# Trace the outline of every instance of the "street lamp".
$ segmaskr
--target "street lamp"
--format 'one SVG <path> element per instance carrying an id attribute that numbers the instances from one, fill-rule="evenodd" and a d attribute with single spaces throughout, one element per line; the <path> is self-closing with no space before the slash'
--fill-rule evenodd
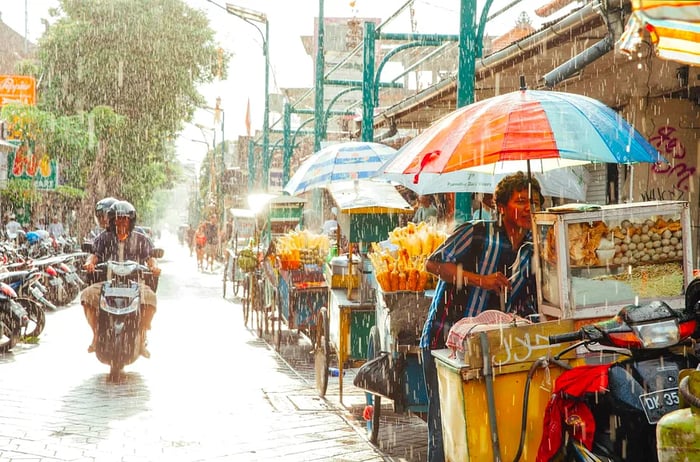
<path id="1" fill-rule="evenodd" d="M 269 21 L 264 13 L 245 8 L 228 3 L 226 3 L 226 11 L 231 14 L 240 18 L 249 24 L 255 27 L 261 35 L 263 42 L 263 54 L 265 59 L 264 102 L 263 136 L 262 157 L 263 161 L 262 174 L 263 190 L 268 191 L 270 162 L 269 147 Z M 265 29 L 264 35 L 256 23 L 265 24 Z M 253 171 L 252 167 L 249 171 Z"/>
<path id="2" fill-rule="evenodd" d="M 220 210 L 222 214 L 221 219 L 221 223 L 224 223 L 225 215 L 223 195 L 223 187 L 225 168 L 225 134 L 224 130 L 225 124 L 225 112 L 221 105 L 221 98 L 217 96 L 215 107 L 203 106 L 201 108 L 213 113 L 215 122 L 219 122 L 219 114 L 220 116 L 221 142 L 221 168 L 219 172 L 217 172 L 219 176 L 219 180 L 216 184 L 217 206 Z M 208 128 L 197 125 L 200 129 L 204 128 Z M 214 143 L 214 150 L 216 147 Z"/>

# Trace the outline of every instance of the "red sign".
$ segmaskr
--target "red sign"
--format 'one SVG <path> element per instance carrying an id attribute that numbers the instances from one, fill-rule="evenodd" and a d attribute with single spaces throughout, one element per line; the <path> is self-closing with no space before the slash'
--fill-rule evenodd
<path id="1" fill-rule="evenodd" d="M 35 79 L 30 76 L 8 75 L 0 75 L 0 107 L 6 104 L 13 103 L 20 103 L 33 106 L 36 102 L 36 86 Z"/>

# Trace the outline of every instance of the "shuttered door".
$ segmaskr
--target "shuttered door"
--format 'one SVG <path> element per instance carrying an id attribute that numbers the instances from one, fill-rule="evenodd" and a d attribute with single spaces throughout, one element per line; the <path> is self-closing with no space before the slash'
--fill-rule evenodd
<path id="1" fill-rule="evenodd" d="M 590 175 L 590 181 L 587 189 L 586 198 L 586 203 L 593 204 L 606 205 L 607 177 L 607 168 L 606 164 L 589 164 L 585 166 Z"/>

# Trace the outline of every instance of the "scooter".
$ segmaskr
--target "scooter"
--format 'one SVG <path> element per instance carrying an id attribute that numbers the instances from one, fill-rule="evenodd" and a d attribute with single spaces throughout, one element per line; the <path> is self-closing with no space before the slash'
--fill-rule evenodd
<path id="1" fill-rule="evenodd" d="M 95 347 L 95 352 L 99 361 L 110 366 L 110 376 L 115 377 L 119 375 L 125 366 L 133 363 L 140 356 L 142 342 L 140 325 L 141 319 L 141 299 L 140 282 L 154 276 L 147 267 L 134 261 L 109 261 L 96 265 L 95 271 L 106 275 L 106 279 L 101 289 L 97 322 L 97 339 Z M 163 249 L 154 249 L 152 256 L 156 258 L 161 258 L 163 254 Z M 152 283 L 151 287 L 155 289 L 158 285 Z"/>
<path id="2" fill-rule="evenodd" d="M 611 319 L 584 326 L 575 332 L 549 336 L 550 345 L 576 341 L 553 358 L 556 362 L 573 350 L 589 349 L 595 346 L 601 347 L 592 357 L 602 359 L 599 364 L 589 364 L 575 367 L 564 372 L 557 378 L 553 394 L 545 412 L 543 434 L 536 462 L 547 462 L 551 460 L 574 461 L 617 461 L 656 462 L 656 425 L 661 417 L 679 407 L 679 373 L 681 369 L 696 368 L 699 361 L 693 338 L 699 333 L 698 322 L 700 315 L 700 280 L 693 280 L 686 291 L 686 307 L 682 310 L 674 309 L 662 301 L 627 306 Z M 604 361 L 605 356 L 625 359 L 612 362 Z"/>

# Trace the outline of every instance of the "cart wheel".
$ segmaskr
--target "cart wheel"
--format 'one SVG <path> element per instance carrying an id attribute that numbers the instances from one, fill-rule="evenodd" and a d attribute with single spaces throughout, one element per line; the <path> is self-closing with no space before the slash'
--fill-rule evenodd
<path id="1" fill-rule="evenodd" d="M 367 429 L 370 441 L 372 444 L 377 445 L 379 433 L 381 410 L 381 395 L 374 395 L 370 393 L 366 393 L 366 404 L 373 407 L 373 411 L 371 419 L 367 420 Z M 369 360 L 376 358 L 380 354 L 381 348 L 381 343 L 378 326 L 373 326 L 370 331 L 368 343 L 368 351 L 367 356 Z"/>
<path id="2" fill-rule="evenodd" d="M 243 297 L 242 302 L 243 314 L 244 326 L 248 328 L 248 323 L 250 316 L 251 301 L 250 298 L 250 290 L 251 278 L 249 274 L 246 274 L 244 281 L 243 288 Z"/>
<path id="3" fill-rule="evenodd" d="M 232 274 L 233 290 L 234 297 L 238 297 L 239 289 L 241 288 L 241 284 L 240 277 L 236 275 L 236 267 L 237 263 L 235 259 L 234 258 L 233 265 L 234 265 Z"/>
<path id="4" fill-rule="evenodd" d="M 264 324 L 266 315 L 262 291 L 262 283 L 260 279 L 260 275 L 256 272 L 253 277 L 253 295 L 252 297 L 253 309 L 256 314 L 257 333 L 259 338 L 263 338 L 263 324 Z"/>
<path id="5" fill-rule="evenodd" d="M 228 271 L 230 263 L 230 258 L 227 258 L 226 261 L 223 271 L 223 275 L 222 279 L 223 285 L 222 290 L 222 294 L 223 298 L 226 298 L 227 286 L 227 279 Z"/>
<path id="6" fill-rule="evenodd" d="M 281 313 L 280 302 L 277 291 L 275 291 L 273 307 L 274 305 L 276 312 L 276 319 L 273 319 L 273 329 L 274 344 L 277 352 L 281 352 L 281 340 L 282 336 L 281 329 L 281 320 L 282 316 Z M 275 322 L 276 324 L 276 330 L 274 327 Z"/>
<path id="7" fill-rule="evenodd" d="M 327 391 L 330 360 L 329 327 L 328 317 L 326 307 L 319 309 L 316 324 L 316 330 L 315 365 L 315 371 L 316 387 L 318 392 L 321 397 L 325 397 Z"/>

